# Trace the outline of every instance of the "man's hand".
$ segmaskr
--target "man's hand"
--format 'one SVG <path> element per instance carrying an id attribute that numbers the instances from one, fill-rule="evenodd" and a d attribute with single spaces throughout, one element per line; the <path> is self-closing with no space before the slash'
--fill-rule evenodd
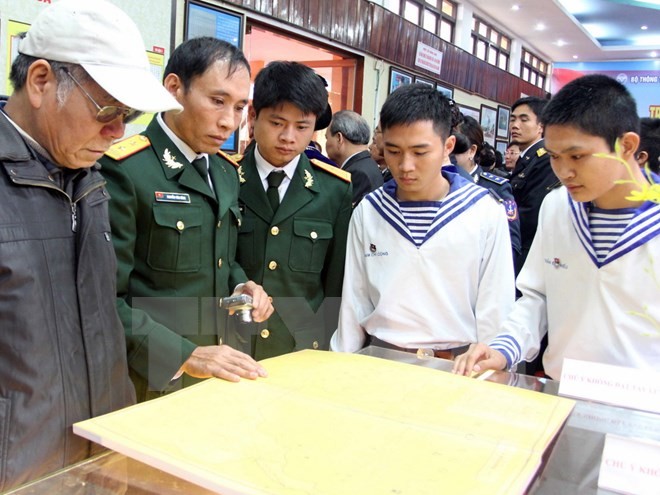
<path id="1" fill-rule="evenodd" d="M 272 298 L 270 298 L 261 286 L 252 281 L 249 281 L 237 286 L 232 296 L 243 294 L 251 295 L 253 308 L 251 313 L 252 315 L 252 319 L 256 322 L 260 322 L 264 321 L 270 317 L 274 310 L 272 303 Z"/>
<path id="2" fill-rule="evenodd" d="M 234 382 L 238 382 L 241 378 L 254 379 L 267 376 L 266 370 L 262 367 L 251 357 L 226 345 L 218 346 L 198 346 L 179 370 L 197 378 L 204 378 L 215 377 Z"/>
<path id="3" fill-rule="evenodd" d="M 478 343 L 470 345 L 467 352 L 455 358 L 452 372 L 456 374 L 470 376 L 473 372 L 477 373 L 488 369 L 501 370 L 507 366 L 507 362 L 505 356 L 500 352 L 482 343 Z"/>

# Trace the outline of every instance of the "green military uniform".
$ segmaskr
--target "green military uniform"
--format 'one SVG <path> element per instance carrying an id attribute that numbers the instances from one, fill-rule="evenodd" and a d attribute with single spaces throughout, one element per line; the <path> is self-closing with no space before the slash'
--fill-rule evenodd
<path id="1" fill-rule="evenodd" d="M 256 166 L 253 148 L 240 160 L 241 184 L 239 199 L 243 221 L 239 230 L 237 258 L 249 278 L 262 285 L 267 293 L 274 298 L 275 312 L 268 321 L 262 324 L 253 339 L 253 356 L 258 359 L 280 355 L 295 350 L 309 348 L 328 349 L 330 337 L 336 328 L 339 300 L 342 286 L 347 234 L 351 212 L 352 192 L 349 173 L 301 155 L 292 180 L 277 210 L 273 213 Z"/>
<path id="2" fill-rule="evenodd" d="M 235 253 L 240 216 L 238 202 L 239 183 L 236 164 L 221 156 L 209 156 L 209 171 L 215 192 L 168 137 L 154 117 L 143 135 L 134 136 L 113 146 L 101 161 L 102 169 L 111 196 L 110 216 L 114 245 L 118 260 L 117 301 L 118 310 L 126 332 L 129 362 L 139 398 L 145 398 L 147 379 L 150 389 L 163 390 L 197 345 L 216 345 L 226 337 L 226 312 L 218 309 L 218 298 L 227 296 L 237 284 L 246 281 L 247 277 L 235 260 Z M 188 385 L 196 380 L 185 374 L 178 384 Z"/>

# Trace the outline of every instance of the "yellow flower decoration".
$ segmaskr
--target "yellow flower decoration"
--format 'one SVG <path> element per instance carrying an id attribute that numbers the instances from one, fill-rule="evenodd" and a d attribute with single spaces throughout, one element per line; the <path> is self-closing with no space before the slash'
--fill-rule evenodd
<path id="1" fill-rule="evenodd" d="M 624 165 L 628 171 L 631 178 L 630 180 L 619 180 L 614 182 L 617 184 L 634 184 L 640 189 L 636 190 L 632 190 L 630 196 L 625 197 L 628 200 L 634 202 L 650 201 L 656 203 L 660 203 L 660 184 L 652 182 L 650 183 L 636 180 L 629 164 L 622 156 L 620 141 L 617 139 L 615 146 L 615 154 L 601 153 L 596 153 L 592 155 L 595 157 L 612 159 Z M 647 163 L 645 169 L 647 177 L 652 181 L 650 170 Z"/>

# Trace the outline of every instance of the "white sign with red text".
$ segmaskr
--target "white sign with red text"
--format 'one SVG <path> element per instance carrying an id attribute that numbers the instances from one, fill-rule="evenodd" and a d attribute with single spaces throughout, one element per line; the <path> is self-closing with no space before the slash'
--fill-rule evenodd
<path id="1" fill-rule="evenodd" d="M 597 487 L 626 494 L 637 495 L 657 495 L 660 491 L 660 442 L 648 440 L 624 437 L 608 434 L 605 440 Z"/>
<path id="2" fill-rule="evenodd" d="M 598 363 L 568 359 L 564 359 L 559 389 L 559 395 L 594 401 L 656 413 L 660 413 L 660 372 L 649 371 Z"/>
<path id="3" fill-rule="evenodd" d="M 415 61 L 415 65 L 428 70 L 438 75 L 439 76 L 441 72 L 443 53 L 440 51 L 432 47 L 421 42 L 418 41 Z"/>

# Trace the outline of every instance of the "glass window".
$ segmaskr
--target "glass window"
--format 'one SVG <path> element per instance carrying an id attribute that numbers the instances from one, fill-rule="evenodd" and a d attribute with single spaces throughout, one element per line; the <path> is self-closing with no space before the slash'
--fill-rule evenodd
<path id="1" fill-rule="evenodd" d="M 472 31 L 473 43 L 473 54 L 479 58 L 486 61 L 490 64 L 506 70 L 508 69 L 510 40 L 495 28 L 480 18 L 473 16 L 473 27 Z"/>
<path id="2" fill-rule="evenodd" d="M 404 18 L 409 21 L 415 24 L 419 25 L 420 17 L 420 9 L 419 5 L 411 1 L 406 0 L 404 10 Z"/>
<path id="3" fill-rule="evenodd" d="M 486 52 L 487 44 L 481 40 L 477 40 L 476 52 L 476 56 L 481 60 L 485 60 L 486 56 Z"/>
<path id="4" fill-rule="evenodd" d="M 442 5 L 442 12 L 448 16 L 452 17 L 450 18 L 455 18 L 455 9 L 456 5 L 453 3 L 447 0 L 443 0 Z"/>
<path id="5" fill-rule="evenodd" d="M 401 3 L 400 0 L 384 0 L 383 5 L 384 8 L 393 12 L 398 15 L 400 15 L 400 7 Z"/>
<path id="6" fill-rule="evenodd" d="M 499 53 L 498 67 L 503 70 L 508 70 L 508 65 L 509 59 L 508 55 L 507 55 L 503 53 Z"/>
<path id="7" fill-rule="evenodd" d="M 498 53 L 497 49 L 492 46 L 490 46 L 488 52 L 488 63 L 492 65 L 497 65 Z"/>
<path id="8" fill-rule="evenodd" d="M 550 65 L 523 47 L 522 53 L 521 72 L 521 78 L 539 87 L 543 88 L 547 79 L 547 73 Z"/>
<path id="9" fill-rule="evenodd" d="M 488 35 L 488 27 L 485 23 L 481 22 L 479 22 L 478 25 L 478 34 L 482 36 L 487 37 Z"/>
<path id="10" fill-rule="evenodd" d="M 453 42 L 453 35 L 454 25 L 443 18 L 441 21 L 440 34 L 440 38 L 450 43 Z"/>
<path id="11" fill-rule="evenodd" d="M 437 33 L 438 16 L 430 10 L 425 9 L 424 13 L 423 26 L 424 29 L 433 33 Z"/>
<path id="12" fill-rule="evenodd" d="M 426 0 L 426 3 L 436 8 L 438 7 L 438 0 Z"/>

